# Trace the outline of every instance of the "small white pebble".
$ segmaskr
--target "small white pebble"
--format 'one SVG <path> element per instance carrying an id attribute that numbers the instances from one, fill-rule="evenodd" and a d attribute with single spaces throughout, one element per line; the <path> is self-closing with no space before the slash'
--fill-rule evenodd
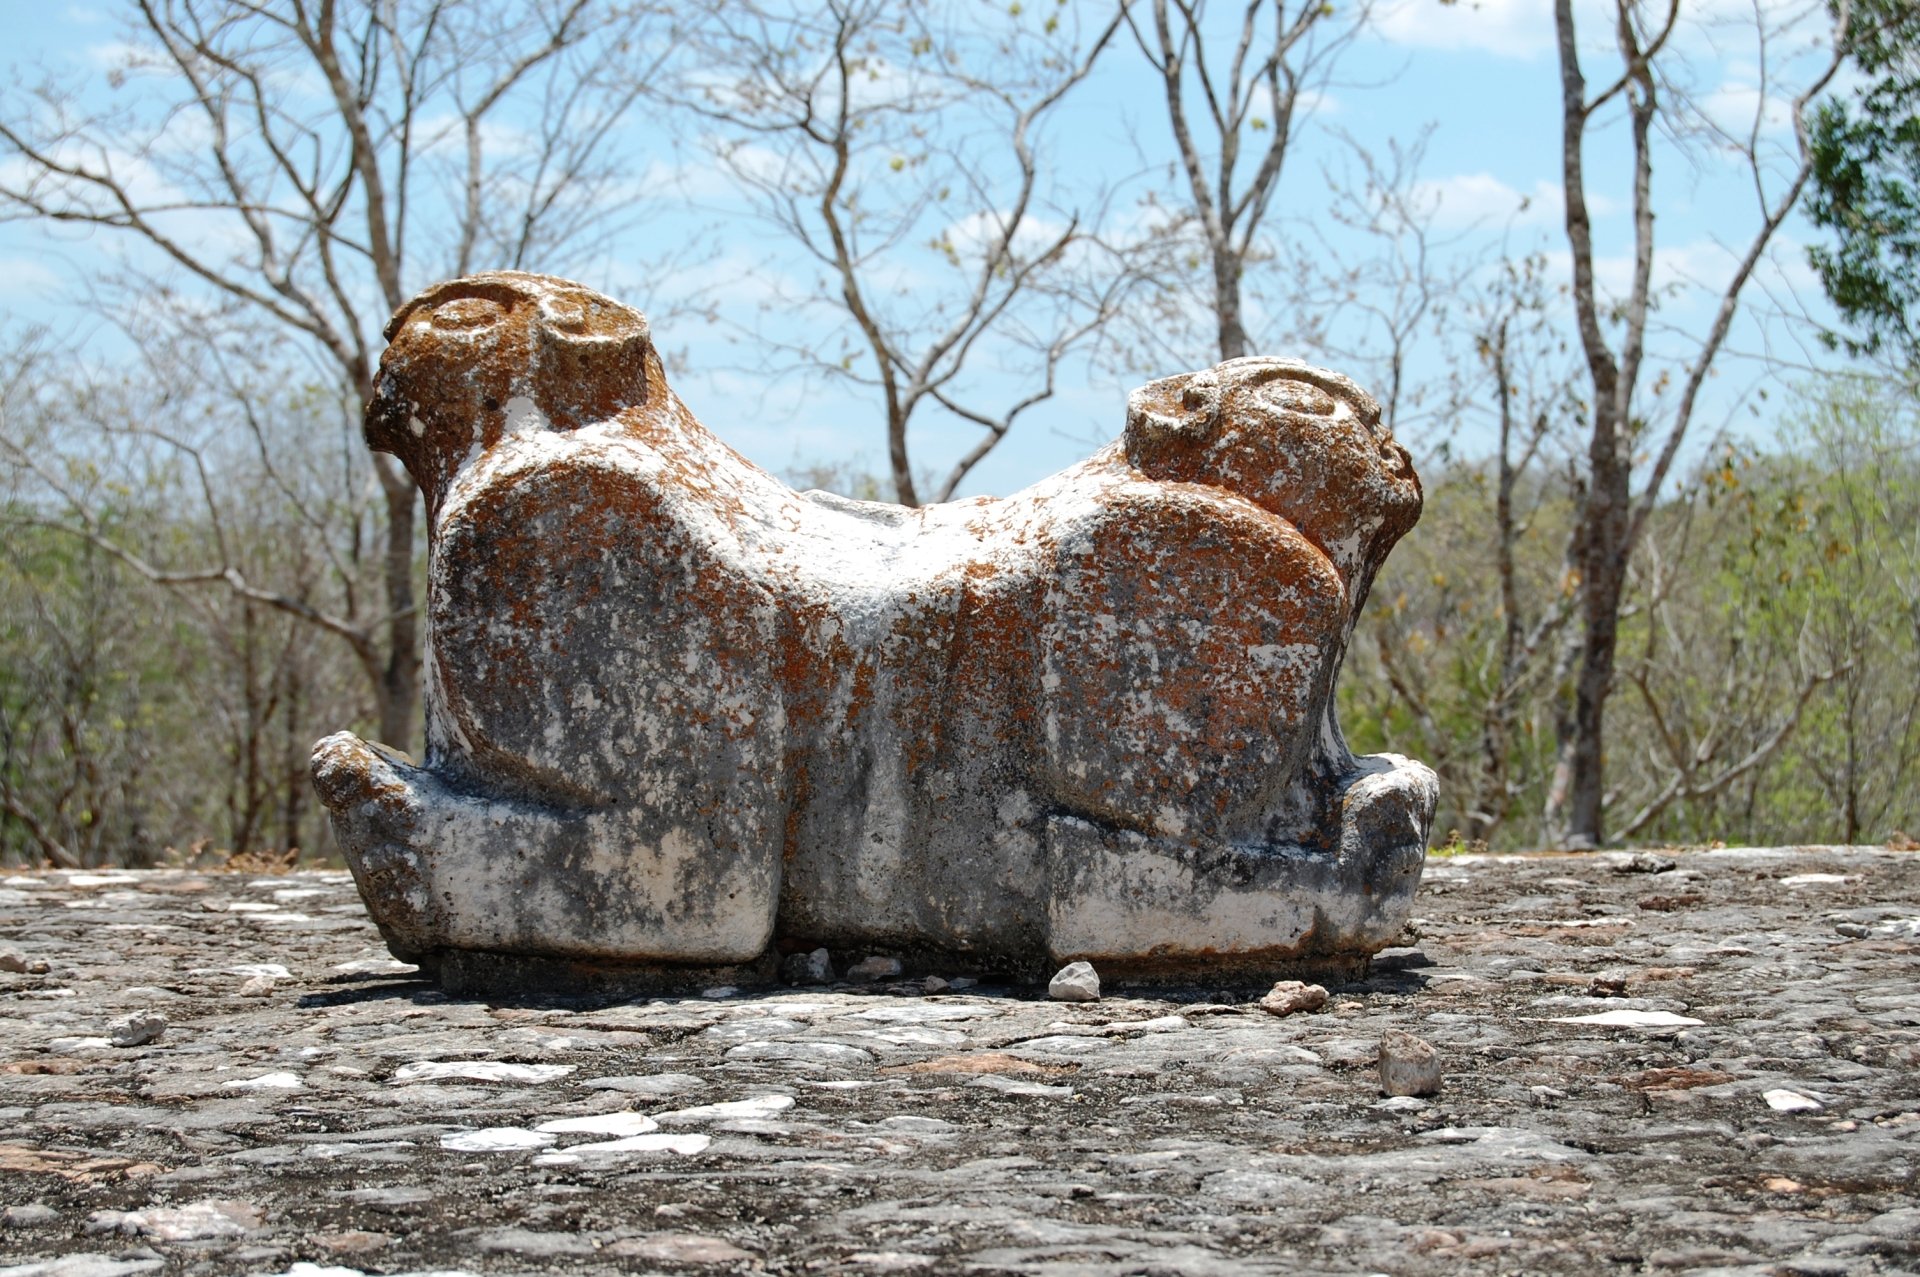
<path id="1" fill-rule="evenodd" d="M 1786 1089 L 1772 1089 L 1763 1093 L 1763 1098 L 1769 1108 L 1779 1112 L 1807 1112 L 1823 1110 L 1824 1105 L 1811 1097 Z"/>
<path id="2" fill-rule="evenodd" d="M 290 1072 L 274 1072 L 253 1078 L 230 1081 L 224 1084 L 223 1089 L 238 1090 L 286 1090 L 299 1089 L 304 1085 L 297 1075 Z"/>
<path id="3" fill-rule="evenodd" d="M 441 1137 L 440 1144 L 443 1149 L 467 1152 L 500 1152 L 542 1148 L 555 1142 L 555 1136 L 548 1133 L 513 1127 L 496 1127 L 448 1134 Z"/>
<path id="4" fill-rule="evenodd" d="M 1054 975 L 1049 983 L 1048 990 L 1049 997 L 1056 1000 L 1075 1002 L 1087 1002 L 1100 1000 L 1100 979 L 1091 963 L 1081 961 L 1069 964 Z"/>
<path id="5" fill-rule="evenodd" d="M 658 1125 L 654 1119 L 641 1113 L 624 1111 L 592 1116 L 552 1120 L 538 1124 L 534 1129 L 540 1132 L 560 1134 L 564 1133 L 627 1136 L 649 1133 L 656 1130 Z"/>

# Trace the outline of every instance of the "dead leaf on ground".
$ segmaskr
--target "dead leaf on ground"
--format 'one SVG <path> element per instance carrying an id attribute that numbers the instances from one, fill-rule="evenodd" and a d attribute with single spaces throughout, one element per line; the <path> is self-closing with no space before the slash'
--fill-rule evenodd
<path id="1" fill-rule="evenodd" d="M 89 1184 L 110 1176 L 141 1177 L 162 1173 L 164 1167 L 132 1159 L 65 1150 L 43 1149 L 20 1145 L 0 1145 L 0 1172 L 52 1174 L 76 1183 Z"/>
<path id="2" fill-rule="evenodd" d="M 1648 1070 L 1625 1080 L 1628 1088 L 1645 1091 L 1673 1091 L 1720 1085 L 1733 1081 L 1733 1075 L 1720 1070 L 1682 1067 L 1669 1067 Z"/>

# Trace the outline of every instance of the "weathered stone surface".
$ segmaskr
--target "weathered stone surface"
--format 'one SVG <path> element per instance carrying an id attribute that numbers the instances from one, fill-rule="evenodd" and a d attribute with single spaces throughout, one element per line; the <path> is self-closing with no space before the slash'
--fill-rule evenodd
<path id="1" fill-rule="evenodd" d="M 733 964 L 765 980 L 770 940 L 1037 974 L 1075 958 L 1138 974 L 1355 968 L 1401 932 L 1419 877 L 1435 795 L 1432 772 L 1394 754 L 1355 759 L 1333 718 L 1333 681 L 1376 568 L 1420 513 L 1419 481 L 1367 395 L 1342 376 L 1281 359 L 1243 359 L 1144 386 L 1129 398 L 1123 439 L 1017 495 L 911 509 L 788 489 L 711 436 L 669 389 L 643 316 L 587 289 L 546 277 L 499 272 L 436 286 L 395 315 L 366 427 L 371 446 L 398 455 L 426 491 L 431 536 L 426 766 L 344 733 L 316 746 L 313 775 L 367 902 L 396 956 L 434 968 L 461 954 L 523 954 L 578 964 Z M 461 961 L 449 987 L 484 987 L 489 967 Z"/>
<path id="2" fill-rule="evenodd" d="M 890 956 L 870 955 L 851 965 L 847 970 L 848 979 L 858 982 L 891 979 L 902 974 L 903 968 L 899 959 Z"/>
<path id="3" fill-rule="evenodd" d="M 1441 1061 L 1437 1050 L 1428 1042 L 1410 1033 L 1395 1030 L 1383 1036 L 1378 1049 L 1377 1067 L 1381 1092 L 1390 1097 L 1418 1097 L 1435 1095 L 1440 1091 L 1442 1083 Z"/>
<path id="4" fill-rule="evenodd" d="M 830 984 L 835 976 L 829 951 L 823 947 L 807 952 L 790 954 L 782 963 L 782 977 L 790 984 Z"/>
<path id="5" fill-rule="evenodd" d="M 1282 981 L 1275 984 L 1259 1001 L 1259 1006 L 1270 1014 L 1284 1016 L 1302 1012 L 1319 1011 L 1328 1001 L 1328 992 L 1322 985 L 1305 983 L 1298 981 Z"/>
<path id="6" fill-rule="evenodd" d="M 150 1044 L 158 1040 L 164 1033 L 168 1023 L 164 1016 L 147 1012 L 138 1012 L 130 1015 L 110 1026 L 109 1037 L 113 1045 L 121 1047 L 136 1047 Z"/>
<path id="7" fill-rule="evenodd" d="M 1096 969 L 1089 963 L 1082 961 L 1069 964 L 1054 975 L 1049 982 L 1048 993 L 1050 998 L 1061 1001 L 1078 1002 L 1098 1001 L 1100 997 L 1100 982 Z"/>
<path id="8" fill-rule="evenodd" d="M 1253 1275 L 1392 1273 L 1399 1277 L 1731 1271 L 1888 1277 L 1920 1271 L 1920 942 L 1894 925 L 1920 920 L 1920 856 L 1861 848 L 1678 852 L 1670 876 L 1701 901 L 1683 912 L 1641 910 L 1646 878 L 1610 872 L 1623 857 L 1439 857 L 1428 866 L 1420 947 L 1388 949 L 1365 980 L 1331 984 L 1323 1013 L 1275 1018 L 1256 1004 L 1268 983 L 1147 989 L 1110 978 L 1098 1004 L 1056 1003 L 1036 985 L 924 997 L 919 981 L 604 1002 L 463 1001 L 389 962 L 345 872 L 262 877 L 157 871 L 117 877 L 109 888 L 64 871 L 5 876 L 0 931 L 23 952 L 52 956 L 51 972 L 0 972 L 0 1273 L 348 1277 L 361 1273 L 580 1274 L 695 1271 L 705 1237 L 750 1255 L 702 1271 Z M 1440 1096 L 1381 1100 L 1373 1065 L 1377 1043 L 1395 1029 L 1427 1039 L 1447 1065 Z M 55 1045 L 159 1005 L 173 1026 L 156 1044 L 70 1054 Z M 491 1128 L 552 1134 L 553 1143 L 479 1153 L 443 1146 L 444 1137 Z M 732 1047 L 755 1041 L 861 1049 L 811 1058 L 729 1058 Z M 1697 1025 L 1561 1023 L 1606 1007 L 1681 1015 Z M 274 998 L 240 997 L 237 967 L 285 969 Z M 225 1081 L 289 1073 L 300 1087 L 227 1091 Z M 1776 1111 L 1764 1097 L 1779 1089 L 1818 1100 L 1821 1110 Z M 1842 936 L 1837 920 L 1858 920 L 1873 936 Z M 1625 994 L 1590 995 L 1603 977 Z"/>

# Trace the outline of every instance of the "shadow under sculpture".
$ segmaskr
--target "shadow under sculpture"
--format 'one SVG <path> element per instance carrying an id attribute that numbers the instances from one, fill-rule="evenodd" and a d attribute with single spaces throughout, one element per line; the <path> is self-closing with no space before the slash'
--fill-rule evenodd
<path id="1" fill-rule="evenodd" d="M 724 967 L 767 973 L 777 952 L 822 946 L 1016 974 L 1087 958 L 1112 975 L 1175 979 L 1357 969 L 1401 933 L 1419 878 L 1437 793 L 1432 771 L 1399 755 L 1352 756 L 1334 717 L 1334 681 L 1374 572 L 1421 511 L 1420 482 L 1367 395 L 1344 377 L 1290 360 L 1251 357 L 1148 384 L 1129 396 L 1123 439 L 1015 496 L 909 508 L 791 490 L 717 440 L 670 390 L 642 314 L 578 285 L 540 275 L 490 272 L 432 287 L 395 314 L 365 430 L 370 447 L 397 455 L 424 490 L 430 519 L 425 764 L 343 732 L 315 746 L 314 779 L 366 903 L 395 954 L 465 985 Z"/>

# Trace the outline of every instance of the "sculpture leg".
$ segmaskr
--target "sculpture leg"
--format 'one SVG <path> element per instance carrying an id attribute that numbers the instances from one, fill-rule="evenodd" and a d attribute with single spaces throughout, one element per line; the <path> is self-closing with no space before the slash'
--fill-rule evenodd
<path id="1" fill-rule="evenodd" d="M 650 829 L 645 813 L 632 809 L 569 811 L 457 792 L 431 773 L 345 732 L 318 742 L 313 757 L 314 781 L 366 903 L 396 956 L 413 962 L 447 949 L 571 957 L 607 963 L 729 964 L 750 961 L 764 949 L 771 934 L 779 873 L 777 854 L 722 857 L 692 831 Z"/>
<path id="2" fill-rule="evenodd" d="M 1438 790 L 1431 770 L 1393 754 L 1357 759 L 1358 769 L 1343 780 L 1336 848 L 1325 850 L 1294 845 L 1246 846 L 1113 829 L 1074 817 L 1053 817 L 1048 824 L 1049 865 L 1048 946 L 1057 961 L 1092 960 L 1113 971 L 1192 976 L 1314 971 L 1336 974 L 1364 969 L 1367 959 L 1401 935 L 1417 888 Z"/>

